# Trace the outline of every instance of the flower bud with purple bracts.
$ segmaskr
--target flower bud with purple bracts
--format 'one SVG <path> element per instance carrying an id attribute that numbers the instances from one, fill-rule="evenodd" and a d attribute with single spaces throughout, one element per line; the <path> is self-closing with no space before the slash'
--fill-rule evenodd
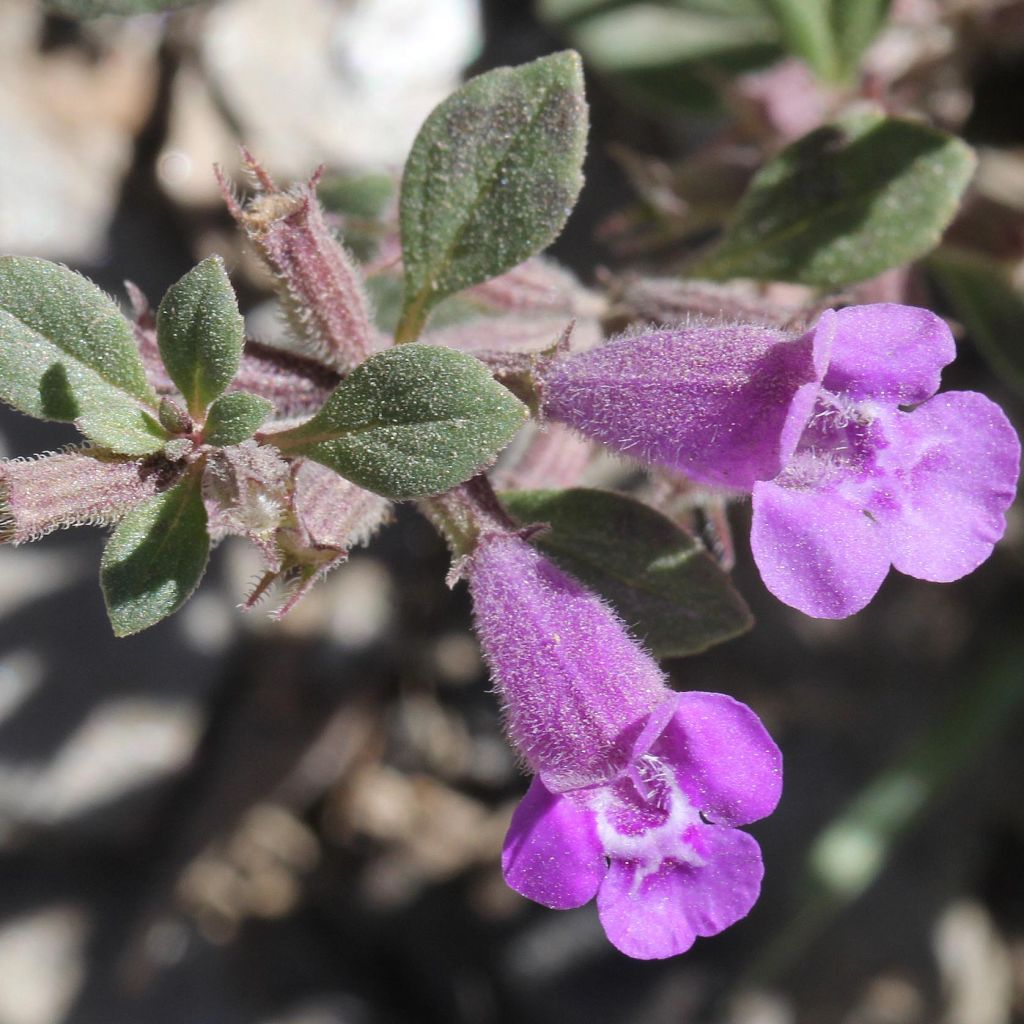
<path id="1" fill-rule="evenodd" d="M 392 504 L 389 500 L 358 486 L 319 464 L 306 459 L 298 459 L 292 466 L 289 517 L 275 535 L 280 564 L 270 579 L 261 580 L 260 593 L 275 579 L 283 580 L 287 591 L 286 599 L 271 615 L 280 620 L 330 571 L 347 560 L 351 548 L 367 543 L 391 517 Z"/>
<path id="2" fill-rule="evenodd" d="M 243 207 L 235 199 L 222 180 L 222 189 L 230 211 L 250 238 L 273 275 L 281 303 L 299 339 L 303 341 L 310 353 L 343 374 L 353 369 L 374 352 L 376 341 L 361 277 L 350 255 L 328 226 L 315 192 L 318 174 L 308 183 L 299 185 L 282 192 L 254 158 L 246 153 L 246 162 L 256 178 L 261 191 Z"/>
<path id="3" fill-rule="evenodd" d="M 704 693 L 673 693 L 657 666 L 599 597 L 570 578 L 514 534 L 494 533 L 483 536 L 467 570 L 481 645 L 504 709 L 509 737 L 536 778 L 514 815 L 503 849 L 503 868 L 508 885 L 526 897 L 554 909 L 582 906 L 596 896 L 600 918 L 610 941 L 622 952 L 641 959 L 665 958 L 688 950 L 698 936 L 712 936 L 748 914 L 759 894 L 763 870 L 758 843 L 735 826 L 757 820 L 773 811 L 781 790 L 781 756 L 754 713 L 729 697 Z"/>
<path id="4" fill-rule="evenodd" d="M 366 543 L 390 517 L 391 501 L 358 487 L 325 467 L 305 459 L 285 462 L 273 448 L 250 441 L 209 453 L 202 487 L 211 536 L 215 541 L 229 535 L 243 536 L 255 545 L 263 557 L 265 572 L 243 605 L 248 611 L 255 607 L 274 585 L 283 585 L 286 594 L 282 603 L 271 615 L 282 619 L 328 571 L 346 561 L 350 548 Z"/>

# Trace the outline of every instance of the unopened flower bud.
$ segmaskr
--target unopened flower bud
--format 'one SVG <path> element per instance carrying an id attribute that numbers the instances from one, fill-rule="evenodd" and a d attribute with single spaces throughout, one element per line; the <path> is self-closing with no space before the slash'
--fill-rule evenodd
<path id="1" fill-rule="evenodd" d="M 374 353 L 374 334 L 361 278 L 350 255 L 328 227 L 315 192 L 317 178 L 286 191 L 279 190 L 266 172 L 249 156 L 248 161 L 259 182 L 260 190 L 243 208 L 224 186 L 225 198 L 230 209 L 256 247 L 274 277 L 281 302 L 298 337 L 304 341 L 310 352 L 332 367 L 345 374 Z"/>

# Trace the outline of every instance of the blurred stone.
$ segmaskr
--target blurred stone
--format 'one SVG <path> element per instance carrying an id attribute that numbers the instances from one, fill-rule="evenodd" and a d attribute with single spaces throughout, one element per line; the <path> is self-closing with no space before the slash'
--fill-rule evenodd
<path id="1" fill-rule="evenodd" d="M 331 577 L 319 584 L 322 591 L 319 613 L 320 626 L 334 643 L 348 650 L 364 648 L 382 637 L 390 624 L 394 613 L 390 576 L 385 566 L 370 556 L 358 556 L 344 565 Z M 315 590 L 307 600 L 314 596 Z"/>
<path id="2" fill-rule="evenodd" d="M 466 685 L 474 681 L 482 672 L 482 662 L 477 642 L 471 634 L 464 632 L 448 632 L 438 638 L 434 648 L 434 665 L 442 683 L 457 687 Z"/>
<path id="3" fill-rule="evenodd" d="M 160 39 L 160 25 L 156 19 L 104 19 L 83 29 L 98 56 L 94 58 L 81 47 L 69 46 L 42 53 L 39 44 L 43 21 L 38 5 L 30 0 L 8 0 L 0 6 L 0 251 L 23 253 L 74 262 L 101 260 L 109 223 L 133 153 L 134 137 L 149 113 L 156 83 L 155 53 Z"/>
<path id="4" fill-rule="evenodd" d="M 218 841 L 188 865 L 177 886 L 179 897 L 199 923 L 204 934 L 214 942 L 233 938 L 242 922 L 249 917 L 269 919 L 282 917 L 293 911 L 301 896 L 303 878 L 318 862 L 320 849 L 316 836 L 287 809 L 269 802 L 254 805 L 245 815 L 231 834 Z"/>
<path id="5" fill-rule="evenodd" d="M 919 988 L 908 979 L 894 975 L 883 975 L 871 981 L 858 1005 L 843 1018 L 843 1024 L 918 1024 L 925 1019 L 925 999 Z"/>
<path id="6" fill-rule="evenodd" d="M 109 700 L 97 706 L 49 762 L 38 764 L 0 763 L 0 820 L 7 816 L 24 824 L 45 826 L 78 817 L 181 768 L 189 760 L 199 737 L 200 719 L 197 707 L 190 702 L 165 701 L 138 695 Z"/>
<path id="7" fill-rule="evenodd" d="M 0 549 L 0 616 L 10 616 L 24 606 L 62 589 L 81 578 L 88 571 L 84 560 L 64 551 L 57 551 L 34 547 L 14 548 L 6 546 Z"/>
<path id="8" fill-rule="evenodd" d="M 793 1024 L 796 1018 L 793 1007 L 779 994 L 761 990 L 751 990 L 742 993 L 730 1001 L 729 1012 L 727 1018 L 728 1024 Z"/>
<path id="9" fill-rule="evenodd" d="M 53 906 L 5 921 L 0 929 L 0 1020 L 4 1024 L 60 1024 L 85 978 L 84 944 L 87 930 L 85 916 L 72 906 Z"/>
<path id="10" fill-rule="evenodd" d="M 1014 980 L 1012 959 L 1006 944 L 1001 938 L 989 913 L 982 905 L 971 902 L 958 902 L 949 907 L 943 914 L 935 928 L 933 945 L 946 995 L 946 1010 L 943 1017 L 944 1024 L 1008 1024 L 1012 1018 Z"/>
<path id="11" fill-rule="evenodd" d="M 260 1024 L 366 1024 L 377 1019 L 364 1002 L 346 994 L 324 994 L 324 995 L 303 1001 L 280 1014 Z"/>
<path id="12" fill-rule="evenodd" d="M 284 4 L 275 0 L 227 0 L 210 11 L 202 31 L 201 45 L 205 70 L 220 98 L 238 121 L 243 139 L 274 176 L 302 178 L 321 162 L 349 168 L 401 164 L 425 115 L 457 86 L 460 73 L 479 50 L 481 30 L 477 0 L 297 0 Z M 167 151 L 184 153 L 195 166 L 204 158 L 198 150 L 190 151 L 181 137 L 172 137 Z"/>
<path id="13" fill-rule="evenodd" d="M 350 777 L 344 790 L 327 809 L 324 828 L 335 838 L 344 842 L 358 835 L 374 838 L 386 848 L 367 867 L 363 883 L 368 900 L 377 907 L 393 909 L 408 905 L 426 886 L 448 879 L 476 864 L 495 864 L 509 819 L 509 807 L 490 812 L 485 805 L 427 776 L 408 776 L 380 764 Z"/>
<path id="14" fill-rule="evenodd" d="M 210 91 L 209 86 L 200 70 L 192 65 L 180 69 L 174 80 L 166 141 L 156 161 L 156 175 L 161 186 L 175 201 L 187 205 L 219 205 L 220 197 L 213 167 L 218 164 L 230 175 L 237 173 L 241 165 L 239 140 L 233 133 Z"/>
<path id="15" fill-rule="evenodd" d="M 197 652 L 212 656 L 224 654 L 237 636 L 239 629 L 238 618 L 232 614 L 230 605 L 223 594 L 212 592 L 208 589 L 195 594 L 181 611 L 181 628 L 186 640 Z"/>
<path id="16" fill-rule="evenodd" d="M 8 717 L 37 690 L 42 681 L 45 671 L 43 659 L 35 652 L 30 649 L 22 649 L 9 652 L 0 657 L 0 723 Z"/>
<path id="17" fill-rule="evenodd" d="M 600 924 L 595 906 L 592 904 L 579 909 L 555 914 L 538 915 L 529 928 L 525 929 L 510 942 L 505 952 L 505 968 L 513 984 L 533 986 L 549 984 L 559 976 L 581 968 L 585 964 L 598 960 L 608 952 L 607 939 Z M 524 910 L 528 904 L 525 899 L 520 899 Z"/>

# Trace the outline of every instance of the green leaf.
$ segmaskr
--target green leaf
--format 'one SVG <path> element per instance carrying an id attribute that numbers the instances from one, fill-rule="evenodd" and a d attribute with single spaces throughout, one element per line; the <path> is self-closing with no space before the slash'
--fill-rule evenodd
<path id="1" fill-rule="evenodd" d="M 516 68 L 500 68 L 469 81 L 429 115 L 414 143 L 404 170 L 399 209 L 406 281 L 404 310 L 395 340 L 410 341 L 417 337 L 431 307 L 449 294 L 501 274 L 547 246 L 560 233 L 581 188 L 587 126 L 582 70 L 579 56 L 569 50 Z"/>
<path id="2" fill-rule="evenodd" d="M 944 246 L 928 259 L 928 268 L 949 303 L 953 313 L 965 326 L 971 339 L 996 373 L 1008 385 L 1024 397 L 1024 293 L 1014 286 L 1007 267 L 990 257 Z"/>
<path id="3" fill-rule="evenodd" d="M 44 0 L 44 8 L 69 16 L 80 18 L 90 18 L 108 14 L 123 15 L 141 14 L 174 9 L 194 4 L 198 0 Z"/>
<path id="4" fill-rule="evenodd" d="M 789 52 L 804 59 L 820 78 L 828 83 L 852 79 L 856 72 L 860 56 L 884 22 L 890 5 L 890 0 L 764 0 L 764 5 L 774 16 Z"/>
<path id="5" fill-rule="evenodd" d="M 592 17 L 578 28 L 572 37 L 594 65 L 605 71 L 618 73 L 668 66 L 676 67 L 709 60 L 752 48 L 762 49 L 773 40 L 772 24 L 768 19 L 695 10 L 656 7 L 649 4 L 637 4 L 622 10 L 615 10 Z"/>
<path id="6" fill-rule="evenodd" d="M 976 163 L 972 150 L 958 139 L 918 123 L 890 118 L 874 110 L 862 111 L 808 134 L 770 160 L 755 176 L 718 248 L 690 270 L 691 276 L 723 280 L 738 277 L 796 282 L 830 288 L 843 287 L 919 257 L 935 246 L 953 217 Z"/>
<path id="7" fill-rule="evenodd" d="M 244 343 L 244 327 L 235 296 L 220 257 L 211 256 L 195 267 L 168 289 L 157 311 L 157 336 L 161 357 L 172 380 L 185 398 L 189 412 L 195 419 L 202 419 L 208 405 L 226 389 L 238 370 Z"/>
<path id="8" fill-rule="evenodd" d="M 560 27 L 577 20 L 584 19 L 608 9 L 616 9 L 630 5 L 630 0 L 536 0 L 536 12 L 541 19 Z"/>
<path id="9" fill-rule="evenodd" d="M 273 408 L 273 403 L 265 398 L 242 391 L 234 391 L 222 395 L 213 401 L 208 412 L 204 432 L 204 441 L 210 445 L 225 446 L 237 444 L 251 437 L 267 418 Z"/>
<path id="10" fill-rule="evenodd" d="M 649 2 L 638 3 L 634 0 L 538 0 L 536 7 L 539 17 L 557 27 L 561 27 L 615 10 L 626 9 L 637 14 L 652 6 Z M 763 0 L 672 0 L 670 9 L 680 9 L 713 15 L 732 17 L 756 17 L 763 13 Z"/>
<path id="11" fill-rule="evenodd" d="M 610 492 L 582 489 L 506 492 L 500 498 L 510 512 L 523 523 L 548 523 L 551 528 L 537 535 L 533 542 L 567 571 L 610 601 L 625 621 L 659 657 L 683 656 L 696 653 L 748 630 L 754 622 L 745 603 L 724 573 L 696 540 L 658 512 L 630 498 Z"/>
<path id="12" fill-rule="evenodd" d="M 115 634 L 120 637 L 131 635 L 157 623 L 180 608 L 195 590 L 205 570 L 210 544 L 207 528 L 207 516 L 201 493 L 201 473 L 194 470 L 173 488 L 140 504 L 123 518 L 108 542 L 101 561 L 101 583 L 108 612 Z"/>
<path id="13" fill-rule="evenodd" d="M 723 83 L 739 73 L 769 64 L 782 56 L 777 27 L 760 0 L 674 0 L 670 5 L 620 0 L 544 0 L 539 6 L 539 14 L 583 53 L 588 67 L 612 77 L 630 100 L 645 107 L 653 107 L 672 115 L 682 112 L 712 112 L 719 108 Z"/>
<path id="14" fill-rule="evenodd" d="M 64 267 L 39 259 L 8 256 L 0 258 L 0 400 L 25 413 L 41 419 L 74 422 L 93 441 L 120 454 L 143 455 L 159 450 L 167 436 L 155 419 L 158 399 L 147 382 L 130 327 L 114 302 L 89 281 Z"/>
<path id="15" fill-rule="evenodd" d="M 841 73 L 848 78 L 853 78 L 861 55 L 885 22 L 892 0 L 832 0 L 832 23 L 836 52 Z"/>
<path id="16" fill-rule="evenodd" d="M 396 500 L 437 494 L 463 482 L 491 462 L 527 417 L 526 407 L 491 377 L 484 365 L 474 358 L 451 349 L 417 344 L 382 351 L 359 366 L 338 386 L 318 413 L 308 422 L 292 430 L 267 436 L 266 440 L 290 454 L 308 456 L 367 489 Z"/>
<path id="17" fill-rule="evenodd" d="M 765 5 L 774 15 L 789 52 L 804 59 L 819 77 L 827 81 L 833 81 L 839 77 L 839 62 L 831 19 L 832 0 L 765 0 Z"/>

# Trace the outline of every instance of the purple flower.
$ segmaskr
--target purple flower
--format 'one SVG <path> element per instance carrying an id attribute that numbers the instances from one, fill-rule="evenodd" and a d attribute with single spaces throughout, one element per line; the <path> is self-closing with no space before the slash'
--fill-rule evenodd
<path id="1" fill-rule="evenodd" d="M 825 318 L 814 330 L 795 340 L 776 328 L 757 325 L 702 325 L 624 337 L 552 365 L 542 383 L 545 413 L 632 457 L 682 470 L 699 482 L 748 491 L 756 480 L 773 478 L 784 468 L 812 412 L 831 349 L 831 319 Z"/>
<path id="2" fill-rule="evenodd" d="M 687 951 L 697 936 L 712 936 L 746 915 L 758 897 L 763 869 L 757 841 L 733 827 L 762 818 L 774 809 L 781 791 L 781 755 L 754 713 L 725 695 L 671 692 L 656 664 L 629 635 L 614 613 L 596 596 L 555 567 L 517 536 L 486 536 L 472 557 L 469 574 L 478 634 L 504 708 L 509 736 L 536 777 L 513 817 L 503 850 L 504 876 L 513 890 L 556 910 L 579 907 L 597 896 L 599 915 L 609 939 L 622 952 L 641 959 L 663 958 Z"/>
<path id="3" fill-rule="evenodd" d="M 770 327 L 695 326 L 623 338 L 555 365 L 544 379 L 546 413 L 626 453 L 680 470 L 697 481 L 753 492 L 752 551 L 765 584 L 781 600 L 815 617 L 842 618 L 863 608 L 877 591 L 891 566 L 920 579 L 946 583 L 969 573 L 986 559 L 1005 530 L 1005 513 L 1015 495 L 1021 444 L 1001 409 L 979 393 L 951 392 L 936 396 L 941 369 L 955 358 L 955 347 L 946 323 L 925 309 L 878 303 L 826 312 L 812 331 L 792 341 Z"/>

